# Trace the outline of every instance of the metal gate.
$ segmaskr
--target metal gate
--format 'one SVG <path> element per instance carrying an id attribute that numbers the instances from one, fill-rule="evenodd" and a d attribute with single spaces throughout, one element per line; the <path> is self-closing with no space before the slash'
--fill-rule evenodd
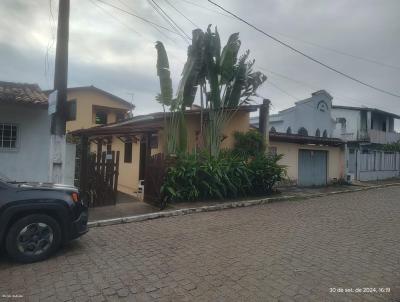
<path id="1" fill-rule="evenodd" d="M 322 186 L 327 184 L 327 151 L 315 150 L 301 149 L 299 150 L 298 169 L 298 186 Z"/>

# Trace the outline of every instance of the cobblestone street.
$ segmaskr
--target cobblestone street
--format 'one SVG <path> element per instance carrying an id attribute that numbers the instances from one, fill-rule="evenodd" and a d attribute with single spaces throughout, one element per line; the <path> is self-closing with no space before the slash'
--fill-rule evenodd
<path id="1" fill-rule="evenodd" d="M 126 224 L 95 228 L 79 240 L 70 243 L 48 261 L 25 265 L 11 263 L 3 255 L 0 259 L 0 300 L 19 301 L 240 301 L 400 301 L 400 186 L 359 192 L 335 195 L 303 201 L 280 202 L 259 206 L 205 213 Z M 9 299 L 6 295 L 22 295 L 23 299 Z M 369 293 L 366 291 L 385 291 L 390 287 L 390 293 Z M 354 290 L 353 293 L 332 293 L 341 290 Z"/>

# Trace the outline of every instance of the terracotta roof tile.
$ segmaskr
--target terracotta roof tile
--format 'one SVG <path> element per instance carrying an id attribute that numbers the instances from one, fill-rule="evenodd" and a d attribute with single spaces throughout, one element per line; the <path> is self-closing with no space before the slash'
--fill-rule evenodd
<path id="1" fill-rule="evenodd" d="M 43 92 L 37 84 L 16 83 L 10 82 L 6 82 L 0 81 L 0 103 L 14 103 L 25 104 L 44 105 L 48 105 L 48 97 Z"/>

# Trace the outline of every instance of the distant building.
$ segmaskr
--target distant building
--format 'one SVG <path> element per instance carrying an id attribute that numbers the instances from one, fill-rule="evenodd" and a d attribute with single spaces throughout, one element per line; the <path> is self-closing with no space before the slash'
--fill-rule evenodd
<path id="1" fill-rule="evenodd" d="M 400 141 L 400 133 L 394 132 L 394 119 L 400 119 L 398 115 L 374 108 L 332 105 L 332 96 L 323 90 L 312 93 L 311 98 L 296 102 L 294 106 L 279 112 L 270 116 L 269 129 L 270 133 L 293 135 L 303 137 L 337 138 L 343 140 L 346 144 L 345 152 L 346 178 L 362 180 L 371 180 L 399 176 L 400 166 L 400 155 L 386 153 L 381 150 L 384 144 Z M 252 117 L 252 126 L 258 127 L 258 117 Z"/>
<path id="2" fill-rule="evenodd" d="M 368 146 L 366 143 L 373 145 L 380 144 L 384 144 L 396 142 L 400 140 L 400 134 L 394 130 L 394 123 L 395 119 L 400 119 L 400 116 L 395 114 L 374 108 L 362 107 L 354 107 L 333 105 L 332 108 L 332 116 L 335 120 L 337 125 L 333 136 L 341 138 L 349 142 L 362 142 L 364 147 Z"/>
<path id="3" fill-rule="evenodd" d="M 269 126 L 271 132 L 285 133 L 290 134 L 298 134 L 304 136 L 328 137 L 332 137 L 337 122 L 332 117 L 331 113 L 332 107 L 332 96 L 324 90 L 319 90 L 321 91 L 314 92 L 310 98 L 296 102 L 294 106 L 284 110 L 270 116 Z M 253 118 L 251 124 L 258 128 L 258 118 Z"/>

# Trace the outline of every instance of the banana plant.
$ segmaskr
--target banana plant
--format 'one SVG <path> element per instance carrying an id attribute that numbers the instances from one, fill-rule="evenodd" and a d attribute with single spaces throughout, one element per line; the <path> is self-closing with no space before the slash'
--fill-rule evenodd
<path id="1" fill-rule="evenodd" d="M 170 131 L 175 140 L 171 140 L 172 144 L 168 152 L 176 151 L 178 147 L 183 150 L 185 133 L 178 134 L 186 129 L 183 111 L 188 107 L 192 107 L 195 100 L 199 85 L 201 96 L 201 122 L 200 129 L 203 129 L 203 109 L 208 109 L 209 113 L 204 140 L 207 142 L 210 154 L 216 156 L 219 152 L 222 134 L 224 128 L 233 116 L 238 108 L 244 104 L 251 102 L 251 97 L 255 96 L 257 90 L 267 79 L 265 75 L 260 72 L 253 72 L 254 60 L 249 60 L 249 50 L 239 56 L 241 44 L 238 33 L 233 33 L 229 38 L 227 43 L 221 51 L 220 37 L 217 28 L 213 32 L 210 25 L 204 33 L 200 28 L 192 31 L 192 43 L 188 49 L 188 56 L 182 72 L 177 92 L 176 98 L 172 98 L 172 84 L 169 71 L 168 58 L 164 47 L 161 42 L 157 42 L 156 47 L 158 52 L 157 71 L 160 81 L 161 92 L 157 98 L 164 108 L 168 107 L 172 114 Z M 183 143 L 178 144 L 178 136 Z"/>

